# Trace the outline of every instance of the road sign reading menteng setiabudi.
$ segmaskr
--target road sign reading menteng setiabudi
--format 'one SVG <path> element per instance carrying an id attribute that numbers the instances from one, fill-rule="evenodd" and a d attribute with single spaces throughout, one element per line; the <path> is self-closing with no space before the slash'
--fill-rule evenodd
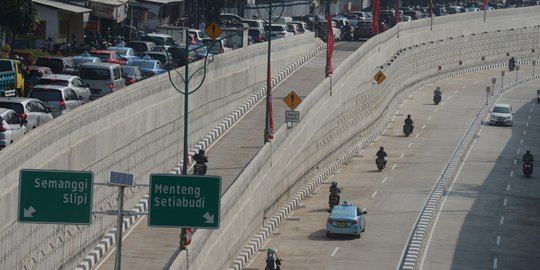
<path id="1" fill-rule="evenodd" d="M 91 224 L 93 180 L 93 173 L 85 171 L 72 171 L 38 170 L 24 169 L 20 171 L 19 188 L 18 221 L 22 223 L 45 223 L 68 224 Z"/>
<path id="2" fill-rule="evenodd" d="M 217 176 L 205 176 L 162 174 L 152 174 L 150 177 L 148 226 L 153 227 L 185 227 L 214 229 L 219 228 L 220 222 L 221 177 Z"/>

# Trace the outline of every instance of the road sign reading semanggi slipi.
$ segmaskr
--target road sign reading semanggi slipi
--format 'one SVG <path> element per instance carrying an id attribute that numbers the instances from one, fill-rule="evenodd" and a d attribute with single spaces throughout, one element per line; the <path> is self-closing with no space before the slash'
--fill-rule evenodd
<path id="1" fill-rule="evenodd" d="M 148 226 L 155 227 L 177 227 L 206 228 L 214 229 L 219 228 L 220 220 L 221 176 L 212 176 L 161 174 L 152 174 L 150 177 L 149 200 L 149 209 Z"/>
<path id="2" fill-rule="evenodd" d="M 20 171 L 19 188 L 18 221 L 22 223 L 44 223 L 67 224 L 90 224 L 91 222 L 93 179 L 93 173 L 86 171 L 33 170 L 31 169 L 24 169 Z"/>

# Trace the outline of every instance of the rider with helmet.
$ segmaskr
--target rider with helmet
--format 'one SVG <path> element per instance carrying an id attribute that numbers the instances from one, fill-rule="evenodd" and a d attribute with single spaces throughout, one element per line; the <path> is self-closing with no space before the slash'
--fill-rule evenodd
<path id="1" fill-rule="evenodd" d="M 341 192 L 341 188 L 339 188 L 337 183 L 336 181 L 332 181 L 331 185 L 329 188 L 330 195 L 329 196 L 329 201 L 330 201 L 332 197 L 337 197 L 337 204 L 339 204 L 340 200 L 340 195 L 339 195 Z"/>
<path id="2" fill-rule="evenodd" d="M 377 153 L 376 152 L 377 159 L 383 159 L 384 161 L 384 166 L 386 166 L 387 162 L 387 154 L 384 150 L 384 148 L 382 145 Z"/>
<path id="3" fill-rule="evenodd" d="M 266 263 L 265 270 L 280 270 L 281 260 L 276 256 L 277 251 L 276 249 L 268 248 L 266 251 L 267 255 L 266 259 Z"/>
<path id="4" fill-rule="evenodd" d="M 207 167 L 205 163 L 209 162 L 208 161 L 208 157 L 205 155 L 205 151 L 202 149 L 200 149 L 198 153 L 193 156 L 193 160 L 195 160 L 196 164 L 202 164 L 202 175 L 205 175 L 207 170 Z"/>
<path id="5" fill-rule="evenodd" d="M 442 91 L 441 91 L 439 86 L 438 85 L 434 91 L 434 95 L 442 95 Z"/>
<path id="6" fill-rule="evenodd" d="M 408 114 L 406 119 L 404 121 L 404 130 L 405 132 L 405 127 L 408 125 L 412 126 L 411 127 L 411 133 L 413 132 L 414 128 L 413 123 L 414 123 L 412 119 L 410 114 Z"/>

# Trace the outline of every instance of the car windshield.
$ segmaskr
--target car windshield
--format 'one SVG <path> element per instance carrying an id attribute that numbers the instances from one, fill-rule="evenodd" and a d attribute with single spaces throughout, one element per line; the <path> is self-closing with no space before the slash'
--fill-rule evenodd
<path id="1" fill-rule="evenodd" d="M 140 68 L 153 69 L 154 67 L 154 62 L 145 62 L 139 61 L 137 62 L 133 62 L 132 65 L 139 66 Z"/>
<path id="2" fill-rule="evenodd" d="M 48 79 L 42 78 L 38 81 L 38 84 L 45 85 L 55 85 L 68 86 L 69 84 L 69 82 L 64 80 Z"/>
<path id="3" fill-rule="evenodd" d="M 0 108 L 5 108 L 10 109 L 20 114 L 24 113 L 24 109 L 22 105 L 23 104 L 18 103 L 6 102 L 0 102 Z"/>
<path id="4" fill-rule="evenodd" d="M 354 217 L 355 213 L 355 209 L 352 207 L 334 207 L 331 213 L 331 216 L 334 217 Z"/>
<path id="5" fill-rule="evenodd" d="M 493 112 L 496 113 L 511 113 L 511 112 L 510 108 L 506 107 L 494 107 Z"/>
<path id="6" fill-rule="evenodd" d="M 34 88 L 36 89 L 31 90 L 29 97 L 31 98 L 35 98 L 44 101 L 58 101 L 62 100 L 62 96 L 60 91 L 59 90 L 51 89 L 40 89 Z"/>
<path id="7" fill-rule="evenodd" d="M 116 48 L 115 50 L 119 53 L 117 54 L 123 55 L 121 56 L 127 55 L 128 50 L 126 49 Z"/>
<path id="8" fill-rule="evenodd" d="M 81 68 L 80 73 L 80 79 L 97 80 L 110 80 L 110 70 L 108 69 L 87 68 L 86 68 Z"/>
<path id="9" fill-rule="evenodd" d="M 0 61 L 0 72 L 11 71 L 12 71 L 12 65 L 10 61 Z"/>
<path id="10" fill-rule="evenodd" d="M 102 60 L 109 60 L 110 56 L 109 54 L 105 53 L 92 53 L 92 57 L 93 56 L 100 58 Z"/>
<path id="11" fill-rule="evenodd" d="M 122 67 L 122 71 L 125 75 L 130 76 L 134 76 L 135 74 L 135 68 L 126 68 Z"/>

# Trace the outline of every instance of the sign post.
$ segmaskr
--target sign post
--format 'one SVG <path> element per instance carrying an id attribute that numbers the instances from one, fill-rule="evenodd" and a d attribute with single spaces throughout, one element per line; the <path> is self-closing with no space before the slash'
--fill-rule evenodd
<path id="1" fill-rule="evenodd" d="M 93 173 L 86 171 L 35 170 L 33 169 L 23 169 L 20 172 L 19 187 L 18 221 L 21 223 L 42 223 L 65 224 L 91 224 L 93 180 Z"/>
<path id="2" fill-rule="evenodd" d="M 148 226 L 153 227 L 203 228 L 210 229 L 217 229 L 220 225 L 221 176 L 213 176 L 161 174 L 151 174 L 150 178 L 149 199 L 149 209 Z"/>
<path id="3" fill-rule="evenodd" d="M 496 79 L 494 76 L 492 79 L 491 77 L 492 88 L 490 89 L 492 89 L 491 93 L 492 97 L 494 95 L 494 91 L 495 87 Z"/>

